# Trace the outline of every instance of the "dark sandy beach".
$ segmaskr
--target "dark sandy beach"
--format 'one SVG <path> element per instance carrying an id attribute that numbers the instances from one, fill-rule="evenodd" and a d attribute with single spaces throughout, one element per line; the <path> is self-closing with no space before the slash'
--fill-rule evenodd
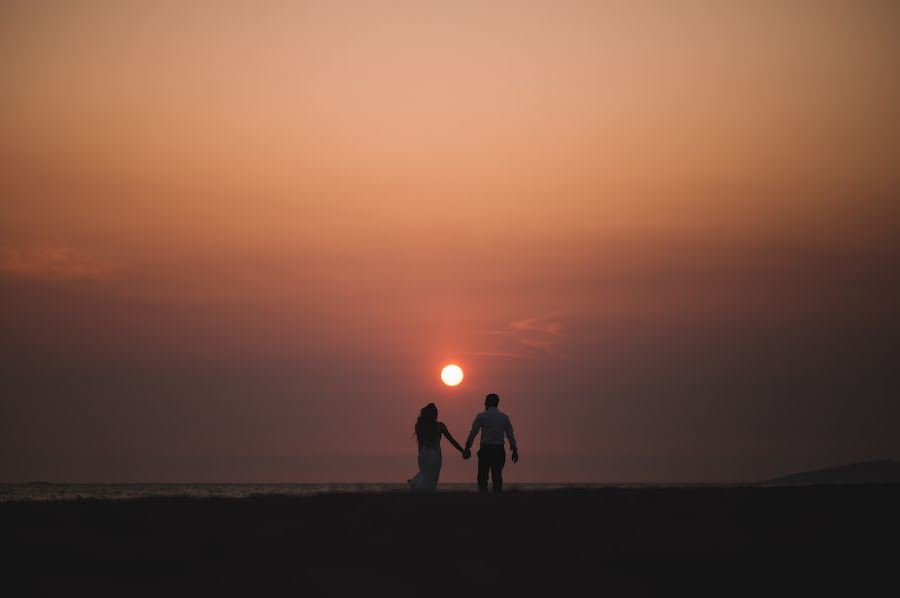
<path id="1" fill-rule="evenodd" d="M 17 595 L 161 596 L 170 595 L 369 595 L 373 596 L 562 595 L 583 587 L 585 595 L 660 595 L 675 592 L 713 592 L 723 595 L 811 595 L 819 592 L 866 596 L 887 583 L 881 595 L 895 595 L 900 588 L 896 568 L 900 555 L 900 486 L 825 487 L 799 488 L 716 488 L 610 489 L 519 492 L 483 497 L 470 493 L 441 493 L 425 496 L 402 493 L 323 495 L 305 498 L 270 496 L 233 499 L 166 498 L 114 501 L 21 502 L 0 504 L 4 585 L 23 588 Z"/>

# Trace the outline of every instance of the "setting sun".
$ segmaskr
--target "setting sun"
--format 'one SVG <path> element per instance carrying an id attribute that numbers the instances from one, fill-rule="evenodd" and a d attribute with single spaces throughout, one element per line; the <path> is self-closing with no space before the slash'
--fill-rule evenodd
<path id="1" fill-rule="evenodd" d="M 463 370 L 457 365 L 451 364 L 444 367 L 441 372 L 441 379 L 447 386 L 457 386 L 463 379 Z"/>

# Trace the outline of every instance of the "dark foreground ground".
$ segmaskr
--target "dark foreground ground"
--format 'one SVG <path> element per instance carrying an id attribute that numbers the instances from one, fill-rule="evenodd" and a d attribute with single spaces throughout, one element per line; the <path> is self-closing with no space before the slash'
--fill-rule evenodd
<path id="1" fill-rule="evenodd" d="M 161 498 L 127 501 L 86 501 L 0 504 L 0 555 L 4 588 L 20 587 L 13 595 L 163 596 L 167 595 L 434 596 L 631 595 L 713 592 L 720 595 L 900 595 L 900 486 L 821 487 L 799 488 L 599 489 L 508 493 L 500 497 L 451 492 L 427 496 L 405 494 L 349 494 L 296 498 L 272 496 L 242 499 Z"/>

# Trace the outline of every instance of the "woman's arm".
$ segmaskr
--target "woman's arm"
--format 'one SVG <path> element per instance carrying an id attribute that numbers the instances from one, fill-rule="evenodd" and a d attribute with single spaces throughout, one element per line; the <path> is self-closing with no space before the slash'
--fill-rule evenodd
<path id="1" fill-rule="evenodd" d="M 445 424 L 443 422 L 439 422 L 440 431 L 456 449 L 463 453 L 464 451 L 461 445 L 453 438 Z"/>

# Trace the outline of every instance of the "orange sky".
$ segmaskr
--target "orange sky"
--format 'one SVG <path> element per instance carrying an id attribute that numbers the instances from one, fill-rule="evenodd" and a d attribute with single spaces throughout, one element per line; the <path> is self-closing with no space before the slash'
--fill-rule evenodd
<path id="1" fill-rule="evenodd" d="M 410 432 L 419 407 L 434 400 L 454 435 L 463 437 L 486 392 L 496 392 L 519 430 L 523 458 L 511 475 L 520 481 L 740 480 L 857 459 L 900 456 L 900 444 L 886 422 L 896 421 L 898 380 L 893 372 L 900 326 L 900 11 L 890 2 L 797 2 L 725 7 L 722 3 L 458 2 L 33 2 L 11 2 L 0 6 L 0 316 L 4 387 L 0 401 L 0 481 L 43 479 L 98 481 L 404 481 L 416 467 Z M 449 359 L 464 365 L 467 380 L 453 391 L 440 387 L 436 372 Z M 444 480 L 474 478 L 473 463 L 447 459 Z"/>

